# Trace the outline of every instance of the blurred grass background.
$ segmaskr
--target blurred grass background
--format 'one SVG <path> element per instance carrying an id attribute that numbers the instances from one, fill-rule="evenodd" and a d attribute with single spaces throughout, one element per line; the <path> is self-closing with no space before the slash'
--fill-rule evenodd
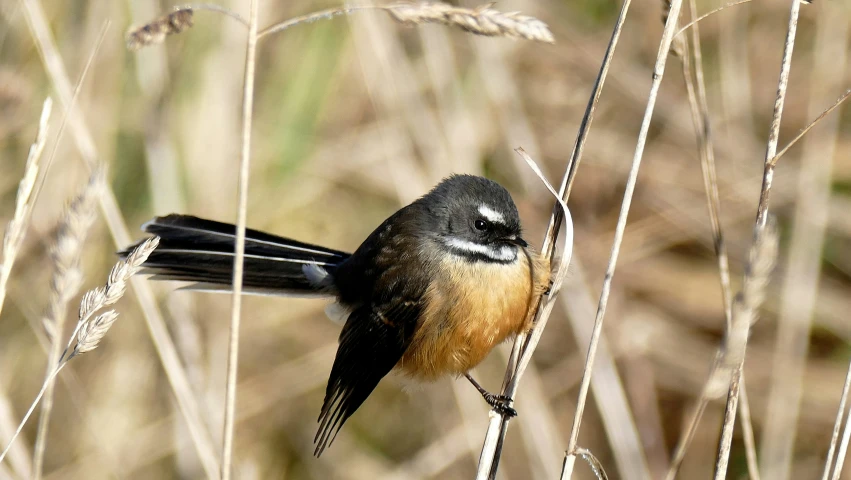
<path id="1" fill-rule="evenodd" d="M 248 226 L 350 251 L 384 218 L 452 172 L 484 174 L 503 183 L 515 196 L 529 239 L 539 245 L 550 211 L 550 197 L 512 150 L 523 145 L 555 183 L 560 179 L 620 4 L 609 0 L 506 0 L 495 8 L 534 15 L 550 25 L 556 45 L 476 37 L 437 25 L 404 28 L 380 13 L 368 12 L 298 27 L 260 43 Z M 127 222 L 134 228 L 152 216 L 178 211 L 230 222 L 235 220 L 244 29 L 228 19 L 201 10 L 192 30 L 134 54 L 125 51 L 123 37 L 127 27 L 144 23 L 172 7 L 156 1 L 46 0 L 42 4 L 72 82 L 78 78 L 104 20 L 113 22 L 78 99 Z M 342 431 L 333 447 L 318 460 L 311 456 L 315 425 L 339 328 L 324 318 L 322 301 L 249 297 L 245 300 L 237 411 L 237 478 L 472 478 L 486 427 L 487 406 L 463 379 L 414 388 L 398 377 L 388 377 Z M 724 315 L 698 156 L 679 60 L 671 57 L 651 132 L 610 301 L 605 335 L 629 404 L 652 477 L 663 475 L 687 413 L 697 400 L 723 332 Z M 758 446 L 763 444 L 773 375 L 784 374 L 774 346 L 781 309 L 794 307 L 801 283 L 819 282 L 814 312 L 789 317 L 812 327 L 805 354 L 800 417 L 795 424 L 793 478 L 816 478 L 821 472 L 849 356 L 851 336 L 851 118 L 846 107 L 815 129 L 779 162 L 772 206 L 781 227 L 781 254 L 762 317 L 753 329 L 746 370 Z M 72 363 L 60 376 L 47 450 L 46 478 L 197 478 L 203 475 L 137 306 L 130 297 L 120 304 L 121 318 L 98 350 Z M 789 3 L 757 0 L 720 13 L 700 23 L 723 217 L 736 291 L 750 242 Z M 662 1 L 633 4 L 570 201 L 575 227 L 575 265 L 568 280 L 570 291 L 598 296 L 661 31 Z M 43 380 L 47 342 L 41 324 L 52 268 L 47 253 L 64 202 L 85 183 L 88 174 L 68 132 L 63 136 L 14 271 L 0 326 L 0 445 L 28 407 Z M 502 479 L 557 478 L 573 412 L 588 339 L 576 339 L 563 310 L 556 310 L 521 388 L 500 471 Z M 42 102 L 52 89 L 19 1 L 0 2 L 0 220 L 9 219 Z M 849 54 L 849 4 L 822 0 L 802 10 L 780 146 L 851 85 L 843 59 Z M 174 285 L 157 283 L 156 290 L 213 438 L 220 442 L 230 298 L 174 291 Z M 708 408 L 678 478 L 708 478 L 712 469 L 724 402 L 715 400 Z M 804 204 L 826 214 L 826 235 L 810 277 L 787 279 L 793 231 L 820 228 Z M 635 478 L 636 472 L 619 471 L 597 403 L 590 402 L 578 443 L 597 454 L 613 478 Z M 85 289 L 101 284 L 114 260 L 115 245 L 99 220 L 84 250 Z M 260 26 L 338 4 L 331 1 L 261 1 Z M 501 383 L 507 345 L 478 368 L 478 378 L 492 391 Z M 746 476 L 743 447 L 737 426 L 729 478 Z M 18 443 L 20 459 L 28 460 L 37 422 L 31 421 Z M 833 162 L 825 184 L 812 180 L 812 162 Z M 816 61 L 825 48 L 835 53 L 831 65 Z M 699 0 L 699 14 L 722 3 Z M 245 14 L 243 1 L 229 6 Z M 594 478 L 581 466 L 578 478 Z M 807 201 L 824 193 L 827 202 Z"/>

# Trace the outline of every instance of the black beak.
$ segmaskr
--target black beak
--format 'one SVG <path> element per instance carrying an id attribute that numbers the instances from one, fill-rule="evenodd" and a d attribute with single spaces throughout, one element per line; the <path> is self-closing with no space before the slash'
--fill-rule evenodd
<path id="1" fill-rule="evenodd" d="M 516 245 L 524 248 L 528 247 L 528 243 L 525 240 L 518 236 L 514 237 L 510 237 L 505 239 L 508 243 Z"/>

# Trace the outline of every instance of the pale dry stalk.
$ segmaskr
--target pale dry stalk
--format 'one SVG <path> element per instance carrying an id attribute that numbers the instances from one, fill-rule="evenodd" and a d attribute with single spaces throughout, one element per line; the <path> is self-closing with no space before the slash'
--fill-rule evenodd
<path id="1" fill-rule="evenodd" d="M 38 177 L 40 167 L 39 162 L 45 146 L 49 127 L 48 123 L 52 107 L 52 99 L 48 97 L 44 102 L 35 141 L 30 147 L 25 166 L 24 174 L 19 184 L 16 199 L 15 208 L 12 219 L 8 224 L 4 236 L 2 250 L 2 265 L 0 265 L 0 314 L 2 312 L 11 271 L 27 230 L 27 225 L 34 201 L 32 194 Z"/>
<path id="2" fill-rule="evenodd" d="M 182 366 L 149 283 L 139 278 L 132 278 L 132 284 L 149 332 L 183 417 L 189 429 L 193 443 L 208 478 L 217 478 L 219 467 L 211 437 L 202 420 L 199 406 L 187 379 L 185 370 Z M 40 0 L 22 0 L 25 17 L 52 84 L 67 112 L 69 125 L 74 141 L 87 167 L 92 170 L 99 165 L 98 153 L 93 138 L 84 118 L 74 106 L 72 85 L 54 40 Z M 99 200 L 100 208 L 116 247 L 120 249 L 133 242 L 128 227 L 120 211 L 116 197 L 111 188 L 107 184 Z"/>
<path id="3" fill-rule="evenodd" d="M 97 197 L 101 194 L 104 180 L 102 171 L 95 170 L 81 192 L 71 201 L 61 219 L 57 229 L 57 237 L 50 254 L 54 268 L 47 308 L 43 320 L 43 325 L 51 342 L 45 376 L 50 378 L 62 352 L 62 344 L 59 340 L 64 329 L 67 307 L 71 300 L 78 292 L 82 282 L 81 257 L 84 243 L 89 230 L 96 216 Z M 49 380 L 42 404 L 34 450 L 32 478 L 36 480 L 41 477 L 49 423 L 53 404 L 54 382 Z"/>
<path id="4" fill-rule="evenodd" d="M 771 161 L 775 156 L 779 139 L 779 132 L 787 90 L 801 1 L 797 0 L 792 0 L 788 25 L 773 114 L 764 162 L 765 166 L 761 191 L 757 211 L 755 232 L 759 232 L 764 229 L 768 221 L 768 212 L 775 165 Z M 725 410 L 725 421 L 722 427 L 721 439 L 718 449 L 714 479 L 719 480 L 726 478 L 726 467 L 729 460 L 730 448 L 726 438 L 732 439 L 732 432 L 735 422 L 735 412 L 737 408 L 739 375 L 742 370 L 742 363 L 735 371 L 730 386 L 727 404 Z M 771 452 L 766 452 L 763 445 L 761 465 L 762 475 L 766 478 L 777 478 L 772 472 L 774 456 Z M 755 235 L 754 244 L 758 240 Z"/>
<path id="5" fill-rule="evenodd" d="M 259 0 L 251 0 L 249 8 L 249 25 L 243 82 L 242 141 L 238 186 L 238 209 L 236 225 L 236 234 L 231 318 L 229 334 L 229 341 L 222 455 L 221 476 L 222 480 L 230 480 L 232 473 L 234 433 L 235 420 L 238 359 L 244 265 L 251 147 L 251 132 L 253 113 L 258 22 Z"/>
<path id="6" fill-rule="evenodd" d="M 594 115 L 629 8 L 632 0 L 625 0 L 615 25 L 591 95 L 588 102 L 570 158 L 557 196 L 560 200 L 554 207 L 542 247 L 542 254 L 552 261 L 555 254 L 555 242 L 563 223 L 563 209 L 559 203 L 566 204 L 582 155 L 587 136 L 593 121 Z M 527 335 L 521 333 L 515 340 L 506 370 L 502 393 L 511 397 L 515 394 L 521 377 L 518 373 L 521 357 L 525 355 L 528 362 L 543 331 L 550 309 L 544 314 L 542 307 L 544 299 L 540 299 L 536 316 L 536 322 L 531 334 L 532 341 L 527 343 Z M 509 419 L 492 411 L 478 466 L 477 479 L 495 478 Z M 556 297 L 549 296 L 551 301 Z"/>
<path id="7" fill-rule="evenodd" d="M 831 439 L 826 457 L 824 471 L 821 480 L 829 480 L 833 463 L 840 431 L 842 424 L 843 417 L 845 413 L 849 390 L 851 390 L 851 363 L 849 363 L 842 391 L 834 425 L 832 432 Z M 838 458 L 837 463 L 838 467 L 836 471 L 841 473 L 842 465 L 843 460 Z"/>
<path id="8" fill-rule="evenodd" d="M 652 117 L 672 43 L 682 4 L 682 0 L 672 0 L 670 11 L 662 35 L 653 74 L 653 79 L 628 178 L 615 232 L 611 253 L 605 275 L 596 315 L 582 382 L 580 388 L 576 409 L 562 474 L 562 479 L 571 479 L 575 461 L 575 455 L 580 427 L 588 394 L 595 359 L 602 331 L 608 299 L 620 249 L 622 243 L 632 199 Z"/>
<path id="9" fill-rule="evenodd" d="M 679 30 L 674 40 L 680 44 L 679 57 L 681 61 L 684 79 L 700 155 L 703 180 L 713 237 L 713 243 L 716 256 L 725 315 L 725 328 L 729 335 L 732 325 L 732 296 L 730 282 L 729 262 L 720 220 L 721 205 L 719 197 L 711 123 L 708 106 L 702 62 L 702 52 L 697 14 L 696 0 L 689 1 L 691 19 L 690 41 L 679 35 L 685 28 Z M 688 448 L 707 404 L 714 396 L 705 394 L 700 397 L 684 432 L 679 441 L 666 477 L 671 480 L 676 474 Z M 752 480 L 759 480 L 752 426 L 749 413 L 749 406 L 744 405 L 740 412 L 745 440 L 747 467 Z M 720 378 L 730 378 L 719 374 L 715 363 L 708 384 L 712 385 Z M 738 386 L 742 394 L 744 404 L 747 398 L 744 378 Z M 692 59 L 694 68 L 692 72 Z"/>
<path id="10" fill-rule="evenodd" d="M 787 268 L 784 278 L 772 366 L 771 380 L 766 410 L 769 421 L 765 424 L 763 449 L 773 460 L 766 478 L 789 479 L 792 475 L 793 452 L 804 386 L 804 379 L 812 325 L 818 300 L 819 280 L 828 221 L 832 182 L 832 167 L 839 130 L 839 118 L 835 116 L 822 124 L 818 134 L 808 137 L 804 144 L 799 173 Z M 820 7 L 809 85 L 810 95 L 808 111 L 810 116 L 818 115 L 822 110 L 825 94 L 838 87 L 846 67 L 845 50 L 849 32 L 847 18 L 829 3 Z"/>
<path id="11" fill-rule="evenodd" d="M 159 243 L 159 237 L 152 237 L 137 245 L 126 259 L 118 262 L 110 272 L 106 285 L 87 292 L 83 297 L 79 311 L 79 318 L 76 328 L 69 338 L 65 349 L 51 374 L 46 378 L 40 390 L 5 449 L 0 455 L 0 464 L 2 462 L 45 393 L 49 385 L 70 360 L 81 354 L 94 350 L 117 318 L 117 312 L 109 310 L 93 318 L 94 314 L 108 306 L 115 304 L 125 293 L 127 284 L 131 277 L 138 272 L 143 264 Z M 69 351 L 72 344 L 74 348 Z"/>
<path id="12" fill-rule="evenodd" d="M 724 351 L 720 360 L 720 368 L 715 372 L 730 379 L 722 433 L 719 442 L 719 453 L 716 460 L 715 471 L 716 478 L 724 478 L 728 464 L 736 413 L 741 389 L 741 381 L 748 337 L 751 327 L 758 318 L 758 314 L 765 297 L 766 288 L 775 264 L 778 252 L 778 236 L 776 223 L 772 221 L 762 226 L 755 226 L 754 239 L 751 248 L 744 278 L 742 290 L 735 300 L 733 308 L 733 324 L 727 335 Z M 715 384 L 720 386 L 722 382 L 715 380 Z"/>

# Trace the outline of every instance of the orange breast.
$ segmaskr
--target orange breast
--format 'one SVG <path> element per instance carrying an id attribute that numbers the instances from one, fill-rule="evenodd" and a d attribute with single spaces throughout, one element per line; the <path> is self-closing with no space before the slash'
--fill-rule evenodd
<path id="1" fill-rule="evenodd" d="M 532 320 L 533 300 L 549 286 L 549 264 L 531 250 L 527 255 L 522 254 L 512 264 L 472 263 L 459 257 L 447 256 L 440 261 L 439 269 L 442 282 L 434 282 L 426 293 L 426 308 L 421 317 L 416 333 L 399 366 L 406 374 L 425 380 L 432 380 L 446 374 L 461 375 L 481 362 L 496 345 L 528 328 Z"/>

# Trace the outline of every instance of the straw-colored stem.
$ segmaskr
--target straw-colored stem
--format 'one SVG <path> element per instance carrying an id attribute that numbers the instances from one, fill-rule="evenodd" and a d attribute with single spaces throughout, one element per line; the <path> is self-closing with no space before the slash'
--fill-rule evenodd
<path id="1" fill-rule="evenodd" d="M 54 379 L 67 363 L 67 360 L 56 366 L 56 367 L 43 384 L 35 399 L 24 416 L 8 444 L 0 455 L 0 463 L 2 463 L 4 459 L 14 444 L 15 441 L 21 432 L 43 396 L 48 386 Z"/>
<path id="2" fill-rule="evenodd" d="M 764 226 L 767 221 L 767 212 L 769 207 L 771 187 L 773 183 L 774 171 L 774 165 L 771 161 L 776 155 L 783 110 L 785 103 L 794 46 L 800 9 L 801 0 L 792 0 L 786 38 L 785 41 L 777 92 L 769 135 L 765 158 L 765 167 L 756 220 L 759 226 Z"/>
<path id="3" fill-rule="evenodd" d="M 578 397 L 576 410 L 567 449 L 568 455 L 573 455 L 577 446 L 579 431 L 587 399 L 596 354 L 602 331 L 607 303 L 620 249 L 622 243 L 628 215 L 649 130 L 658 94 L 660 88 L 682 4 L 682 0 L 673 0 L 668 18 L 664 28 L 653 72 L 653 79 L 633 158 L 617 223 L 613 243 L 594 322 L 594 326 L 586 360 L 586 364 Z M 572 470 L 567 470 L 561 477 L 572 478 Z M 565 466 L 572 469 L 572 462 Z"/>
<path id="4" fill-rule="evenodd" d="M 804 128 L 801 132 L 770 160 L 771 165 L 776 165 L 777 161 L 793 146 L 800 140 L 814 127 L 821 121 L 837 108 L 851 96 L 851 89 L 847 89 L 830 107 L 826 109 Z"/>
<path id="5" fill-rule="evenodd" d="M 821 480 L 829 480 L 840 431 L 842 424 L 843 417 L 845 413 L 849 390 L 851 390 L 851 361 L 849 363 L 838 408 L 829 446 L 825 461 L 825 466 Z M 841 464 L 839 470 L 841 473 Z"/>
<path id="6" fill-rule="evenodd" d="M 327 9 L 291 18 L 262 29 L 257 35 L 258 40 L 268 35 L 277 33 L 300 24 L 314 22 L 322 19 L 326 19 L 341 15 L 347 15 L 351 13 L 367 10 L 372 10 L 385 9 L 381 6 L 371 5 L 364 5 L 362 6 L 340 7 Z"/>
<path id="7" fill-rule="evenodd" d="M 134 276 L 131 282 L 148 329 L 182 415 L 188 426 L 196 450 L 208 478 L 218 478 L 218 462 L 210 435 L 201 418 L 199 405 L 189 385 L 187 378 L 156 302 L 150 283 Z M 78 109 L 72 108 L 73 88 L 52 35 L 43 9 L 39 0 L 23 0 L 25 17 L 43 60 L 44 66 L 60 101 L 68 112 L 70 130 L 86 166 L 91 170 L 99 165 L 98 153 L 91 132 Z M 99 199 L 100 207 L 110 233 L 117 248 L 123 248 L 133 241 L 120 211 L 114 192 L 107 185 Z"/>
<path id="8" fill-rule="evenodd" d="M 568 165 L 558 193 L 562 201 L 566 204 L 574 178 L 580 162 L 585 142 L 593 120 L 594 115 L 629 8 L 632 0 L 625 0 L 614 28 L 590 98 L 585 111 Z M 498 460 L 502 444 L 500 440 L 505 436 L 509 419 L 492 410 L 478 466 L 477 479 L 491 478 L 495 477 L 499 464 Z M 515 394 L 520 378 L 517 374 L 524 355 L 527 365 L 537 343 L 527 345 L 527 335 L 521 334 L 516 338 L 508 364 L 502 392 L 511 396 Z M 555 253 L 555 241 L 564 220 L 561 207 L 556 203 L 553 210 L 543 244 L 541 254 L 552 260 Z M 531 333 L 538 340 L 546 324 L 546 317 L 541 310 L 542 301 L 538 306 L 537 321 Z"/>
<path id="9" fill-rule="evenodd" d="M 2 244 L 2 264 L 0 264 L 0 314 L 2 312 L 7 290 L 8 281 L 19 250 L 24 238 L 29 217 L 33 204 L 33 193 L 40 169 L 39 162 L 46 143 L 50 115 L 52 108 L 52 99 L 48 97 L 44 102 L 35 141 L 31 146 L 26 160 L 23 178 L 19 183 L 13 216 L 4 233 Z"/>
<path id="10" fill-rule="evenodd" d="M 786 95 L 799 13 L 800 9 L 800 0 L 792 0 L 785 44 L 773 114 L 766 151 L 764 173 L 756 219 L 756 231 L 763 229 L 767 223 L 771 189 L 774 175 L 774 166 L 770 161 L 775 156 L 779 139 L 779 132 Z M 726 468 L 722 470 L 718 468 L 727 464 L 730 452 L 729 446 L 721 442 L 717 454 L 715 480 L 723 480 L 726 476 Z M 726 411 L 735 413 L 738 401 L 738 386 L 735 375 L 730 386 L 727 402 Z M 763 447 L 762 457 L 763 467 L 760 472 L 767 478 L 777 478 L 772 473 L 771 463 L 775 457 L 772 453 L 767 453 Z M 721 439 L 731 438 L 736 416 L 727 414 L 722 428 Z M 737 368 L 742 369 L 744 356 Z"/>
<path id="11" fill-rule="evenodd" d="M 56 242 L 53 255 L 55 267 L 48 309 L 44 322 L 51 332 L 46 378 L 49 378 L 59 361 L 62 350 L 61 335 L 64 329 L 67 307 L 72 297 L 77 294 L 82 273 L 80 269 L 79 260 L 86 236 L 95 216 L 96 198 L 99 194 L 102 180 L 101 172 L 95 171 L 82 191 L 69 207 L 58 229 L 59 235 Z M 42 403 L 33 457 L 33 480 L 41 478 L 46 447 L 48 430 L 53 404 L 54 381 L 45 380 L 48 385 Z"/>
<path id="12" fill-rule="evenodd" d="M 58 238 L 54 257 L 56 265 L 50 303 L 45 323 L 51 330 L 46 377 L 50 375 L 62 352 L 60 338 L 65 323 L 67 304 L 77 292 L 79 285 L 73 285 L 80 280 L 70 280 L 73 275 L 80 276 L 79 267 L 79 258 L 86 233 L 94 219 L 94 205 L 102 186 L 104 172 L 95 169 L 91 174 L 86 186 L 69 208 L 59 230 L 74 238 Z M 33 455 L 33 467 L 32 480 L 38 480 L 42 477 L 48 430 L 53 404 L 54 382 L 50 381 L 42 404 Z M 109 21 L 104 24 L 75 87 L 70 105 L 74 105 L 109 27 Z M 62 117 L 55 142 L 46 162 L 42 179 L 33 195 L 37 199 L 58 150 L 59 142 L 66 126 L 70 109 L 66 109 Z M 72 251 L 63 251 L 63 246 L 67 246 Z"/>
<path id="13" fill-rule="evenodd" d="M 750 2 L 754 0 L 741 0 L 729 3 L 728 3 L 706 13 L 697 18 L 693 18 L 692 21 L 682 27 L 676 32 L 675 37 L 678 36 L 686 30 L 690 28 L 695 26 L 700 22 L 708 17 L 727 9 L 731 7 L 741 5 Z"/>
<path id="14" fill-rule="evenodd" d="M 828 122 L 823 123 L 818 135 L 808 137 L 804 145 L 797 185 L 797 200 L 795 204 L 786 272 L 784 277 L 772 365 L 773 366 L 766 410 L 765 440 L 761 444 L 766 455 L 766 478 L 791 479 L 794 446 L 801 406 L 811 330 L 817 304 L 823 249 L 829 220 L 828 215 L 831 194 L 833 158 L 836 152 L 836 139 L 839 132 L 839 118 L 833 117 Z M 822 108 L 824 92 L 833 90 L 845 71 L 845 47 L 848 36 L 848 21 L 839 13 L 826 4 L 819 14 L 813 64 L 810 75 L 809 115 L 816 115 Z"/>
<path id="15" fill-rule="evenodd" d="M 702 52 L 699 27 L 696 17 L 697 7 L 695 0 L 689 0 L 691 21 L 690 42 L 683 41 L 686 46 L 682 59 L 683 72 L 699 149 L 702 174 L 712 232 L 724 308 L 726 331 L 730 331 L 732 324 L 732 292 L 728 257 L 720 220 L 721 208 L 718 187 L 712 131 L 702 61 Z M 741 413 L 743 423 L 749 423 L 742 429 L 745 434 L 746 455 L 748 470 L 752 480 L 760 480 L 754 447 L 753 430 L 750 424 L 749 408 L 742 408 Z M 677 461 L 673 464 L 669 476 L 675 474 L 686 451 L 690 444 L 690 440 L 677 451 Z M 699 405 L 694 411 L 702 414 L 709 399 L 704 395 L 698 400 L 704 405 Z M 746 392 L 744 377 L 739 379 L 739 391 Z M 693 419 L 690 427 L 694 429 L 700 420 L 700 415 Z M 692 57 L 693 55 L 694 77 L 692 77 Z M 693 434 L 686 434 L 686 438 L 693 439 Z M 742 395 L 742 402 L 746 400 L 747 395 Z"/>
<path id="16" fill-rule="evenodd" d="M 849 445 L 851 441 L 851 415 L 847 415 L 842 438 L 837 455 L 836 463 L 830 480 L 840 480 L 841 475 Z"/>
<path id="17" fill-rule="evenodd" d="M 251 144 L 251 136 L 256 60 L 258 9 L 259 0 L 251 0 L 249 10 L 249 27 L 247 43 L 244 76 L 242 123 L 242 147 L 240 161 L 238 192 L 238 212 L 236 226 L 236 237 L 233 282 L 232 306 L 229 339 L 223 442 L 221 476 L 223 480 L 229 480 L 232 474 L 233 452 L 239 342 L 245 250 Z"/>

